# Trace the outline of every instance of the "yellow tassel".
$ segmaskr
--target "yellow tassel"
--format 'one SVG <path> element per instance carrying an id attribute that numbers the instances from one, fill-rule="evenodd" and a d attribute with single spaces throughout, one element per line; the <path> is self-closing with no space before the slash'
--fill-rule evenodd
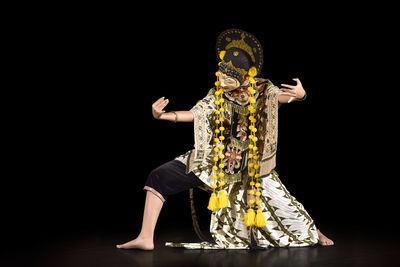
<path id="1" fill-rule="evenodd" d="M 208 209 L 212 211 L 215 211 L 219 209 L 219 207 L 218 202 L 219 202 L 217 197 L 215 193 L 212 193 L 211 198 L 210 196 L 209 202 Z"/>
<path id="2" fill-rule="evenodd" d="M 265 220 L 265 216 L 261 209 L 259 209 L 258 208 L 256 217 L 255 221 L 255 225 L 258 227 L 264 227 L 267 223 L 266 218 Z"/>
<path id="3" fill-rule="evenodd" d="M 228 206 L 228 198 L 226 194 L 223 190 L 220 190 L 219 193 L 219 197 L 218 195 L 219 201 L 218 200 L 219 208 L 224 208 Z"/>
<path id="4" fill-rule="evenodd" d="M 245 218 L 244 219 L 244 223 L 247 225 L 245 226 L 250 226 L 255 225 L 255 213 L 253 209 L 251 207 L 248 211 L 248 212 Z"/>

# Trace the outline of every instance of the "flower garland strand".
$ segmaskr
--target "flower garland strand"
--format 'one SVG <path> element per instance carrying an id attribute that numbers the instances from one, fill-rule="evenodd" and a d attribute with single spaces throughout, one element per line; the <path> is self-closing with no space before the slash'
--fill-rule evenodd
<path id="1" fill-rule="evenodd" d="M 214 159 L 213 173 L 212 177 L 215 183 L 212 185 L 213 191 L 209 200 L 208 209 L 212 211 L 227 207 L 229 202 L 227 196 L 225 192 L 222 188 L 226 183 L 222 180 L 225 175 L 223 169 L 225 165 L 222 160 L 226 157 L 223 152 L 225 147 L 223 142 L 225 138 L 223 134 L 225 129 L 223 125 L 224 119 L 223 114 L 225 110 L 224 105 L 225 100 L 222 97 L 224 92 L 222 88 L 220 88 L 219 73 L 220 72 L 216 72 L 217 80 L 215 83 L 216 87 L 215 94 L 215 101 L 216 109 L 215 113 L 216 117 L 215 124 L 216 122 L 216 129 L 214 130 L 215 136 L 213 140 L 214 142 L 214 146 L 213 150 L 215 153 Z M 222 50 L 219 55 L 222 61 L 226 52 Z M 215 189 L 217 189 L 218 185 L 221 186 L 217 197 Z"/>
<path id="2" fill-rule="evenodd" d="M 251 183 L 250 181 L 251 189 L 248 193 L 253 196 L 256 195 L 256 201 L 252 200 L 254 199 L 249 200 L 250 207 L 244 219 L 244 223 L 248 226 L 254 225 L 258 227 L 266 226 L 267 222 L 261 208 L 260 208 L 262 201 L 258 198 L 261 194 L 261 185 L 259 181 L 259 168 L 260 170 L 258 148 L 257 143 L 258 139 L 256 136 L 257 129 L 255 125 L 256 121 L 255 116 L 256 111 L 255 105 L 256 101 L 254 97 L 255 93 L 256 93 L 254 76 L 258 75 L 255 67 L 251 67 L 248 73 L 250 75 L 249 80 L 251 85 L 247 88 L 251 95 L 248 99 L 250 103 L 248 108 L 249 112 L 249 120 L 251 123 L 248 130 L 252 131 L 248 138 L 252 141 L 249 145 L 249 162 L 248 160 L 249 175 L 251 178 Z M 257 213 L 256 215 L 253 206 L 255 202 L 257 209 Z M 256 181 L 253 181 L 255 177 Z"/>

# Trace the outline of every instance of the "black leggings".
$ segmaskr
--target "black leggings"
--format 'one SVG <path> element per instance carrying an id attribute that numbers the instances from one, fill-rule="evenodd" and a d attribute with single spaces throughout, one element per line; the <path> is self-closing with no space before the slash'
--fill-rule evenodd
<path id="1" fill-rule="evenodd" d="M 186 174 L 186 165 L 181 162 L 177 160 L 172 160 L 152 170 L 148 177 L 143 189 L 149 191 L 153 193 L 157 196 L 164 202 L 167 200 L 168 196 L 176 193 L 180 192 L 205 184 L 205 183 L 198 178 L 193 172 Z"/>

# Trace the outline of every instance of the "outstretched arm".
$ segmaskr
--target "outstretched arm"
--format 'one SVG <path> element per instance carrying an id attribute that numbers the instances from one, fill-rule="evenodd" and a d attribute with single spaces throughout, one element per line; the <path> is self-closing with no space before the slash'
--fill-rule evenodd
<path id="1" fill-rule="evenodd" d="M 281 104 L 285 103 L 289 103 L 298 100 L 302 100 L 306 97 L 306 93 L 299 79 L 295 78 L 292 80 L 296 81 L 296 85 L 281 84 L 281 85 L 287 88 L 282 88 L 281 87 L 278 99 L 279 98 L 278 102 Z"/>
<path id="2" fill-rule="evenodd" d="M 193 122 L 194 116 L 193 118 L 193 113 L 190 111 L 175 111 L 173 112 L 168 112 L 162 113 L 160 117 L 158 118 L 161 120 L 166 120 L 174 122 Z"/>
<path id="3" fill-rule="evenodd" d="M 193 122 L 194 116 L 193 118 L 193 113 L 190 111 L 177 111 L 167 112 L 163 110 L 169 102 L 169 100 L 164 98 L 165 97 L 162 97 L 152 104 L 152 111 L 153 117 L 159 120 L 166 120 L 174 122 Z"/>

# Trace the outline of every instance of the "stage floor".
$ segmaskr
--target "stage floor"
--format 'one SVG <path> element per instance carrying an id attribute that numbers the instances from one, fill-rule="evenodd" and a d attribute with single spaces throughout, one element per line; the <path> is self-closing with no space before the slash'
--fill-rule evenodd
<path id="1" fill-rule="evenodd" d="M 386 236 L 376 233 L 372 234 L 364 232 L 350 233 L 343 232 L 338 233 L 322 232 L 335 241 L 335 246 L 325 247 L 320 246 L 297 248 L 269 248 L 263 251 L 243 250 L 189 250 L 181 248 L 172 248 L 163 246 L 167 241 L 180 242 L 199 242 L 191 228 L 183 231 L 156 233 L 155 244 L 155 250 L 151 251 L 117 249 L 115 245 L 128 241 L 135 237 L 135 233 L 127 232 L 110 233 L 113 231 L 105 231 L 101 233 L 81 234 L 83 233 L 66 234 L 49 238 L 38 243 L 33 240 L 15 247 L 3 250 L 1 259 L 0 266 L 53 266 L 61 267 L 68 266 L 75 267 L 96 266 L 101 267 L 150 266 L 184 266 L 188 267 L 201 266 L 281 266 L 290 267 L 305 266 L 309 267 L 318 266 L 380 266 L 400 266 L 400 243 L 393 237 Z"/>

